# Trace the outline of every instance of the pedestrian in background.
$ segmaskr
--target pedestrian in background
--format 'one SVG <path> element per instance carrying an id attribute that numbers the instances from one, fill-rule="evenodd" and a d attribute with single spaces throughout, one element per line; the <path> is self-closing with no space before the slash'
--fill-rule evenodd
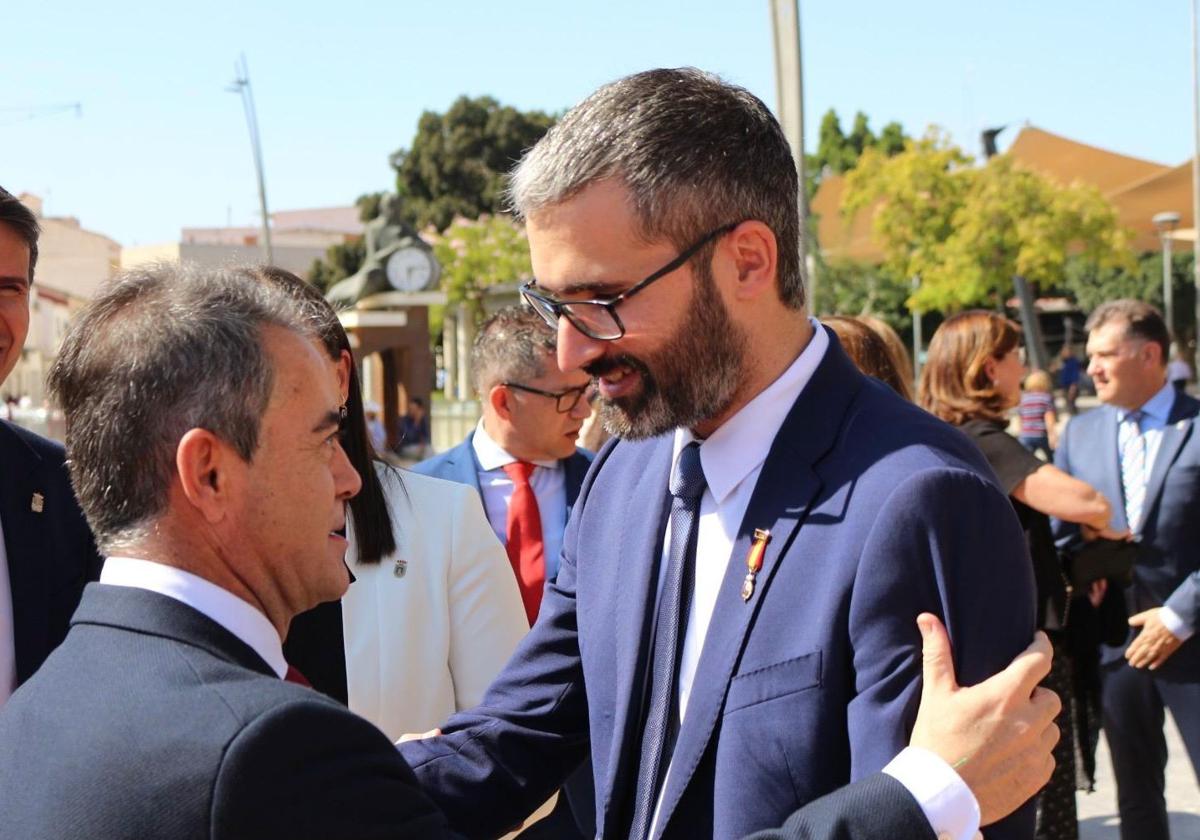
<path id="1" fill-rule="evenodd" d="M 1052 382 L 1049 374 L 1042 370 L 1035 370 L 1026 378 L 1019 404 L 1020 430 L 1018 438 L 1021 444 L 1034 454 L 1040 454 L 1044 460 L 1052 460 L 1057 436 L 1057 416 L 1052 389 Z"/>

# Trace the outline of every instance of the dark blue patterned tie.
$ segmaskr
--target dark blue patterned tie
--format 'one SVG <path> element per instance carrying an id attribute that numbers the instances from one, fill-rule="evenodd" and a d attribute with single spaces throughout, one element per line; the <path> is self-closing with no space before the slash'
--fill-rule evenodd
<path id="1" fill-rule="evenodd" d="M 678 666 L 691 598 L 700 503 L 706 484 L 701 464 L 698 442 L 691 442 L 681 452 L 670 480 L 669 488 L 673 498 L 670 516 L 670 545 L 666 570 L 655 620 L 650 679 L 646 694 L 647 700 L 630 837 L 639 840 L 648 837 L 658 795 L 673 749 L 679 725 L 677 694 Z"/>

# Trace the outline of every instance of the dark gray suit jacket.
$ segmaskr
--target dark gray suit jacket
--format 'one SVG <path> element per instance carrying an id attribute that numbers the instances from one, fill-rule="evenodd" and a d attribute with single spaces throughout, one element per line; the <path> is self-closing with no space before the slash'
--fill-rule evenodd
<path id="1" fill-rule="evenodd" d="M 93 584 L 87 588 L 65 641 L 0 711 L 0 834 L 24 840 L 110 840 L 254 838 L 258 840 L 316 838 L 434 838 L 447 836 L 444 818 L 418 788 L 411 772 L 382 732 L 320 693 L 280 680 L 251 648 L 205 616 L 172 598 L 139 589 Z"/>

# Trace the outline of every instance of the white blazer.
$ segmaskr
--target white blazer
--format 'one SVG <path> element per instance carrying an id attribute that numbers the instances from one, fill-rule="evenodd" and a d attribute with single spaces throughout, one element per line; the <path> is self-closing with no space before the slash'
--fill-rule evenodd
<path id="1" fill-rule="evenodd" d="M 354 534 L 350 531 L 347 557 L 356 578 L 342 601 L 349 708 L 377 725 L 392 741 L 407 733 L 419 733 L 437 727 L 453 712 L 478 705 L 488 687 L 529 629 L 517 583 L 506 554 L 487 521 L 478 493 L 468 486 L 411 472 L 379 467 L 379 473 L 391 515 L 398 549 L 377 564 L 358 564 Z"/>

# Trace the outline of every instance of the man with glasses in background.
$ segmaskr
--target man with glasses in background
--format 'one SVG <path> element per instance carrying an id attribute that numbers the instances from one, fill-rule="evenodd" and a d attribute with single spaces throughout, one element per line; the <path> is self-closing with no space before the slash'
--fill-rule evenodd
<path id="1" fill-rule="evenodd" d="M 473 486 L 481 495 L 487 518 L 509 556 L 531 627 L 537 617 L 546 580 L 555 579 L 566 524 L 594 455 L 574 445 L 582 423 L 591 413 L 591 378 L 580 370 L 565 373 L 558 368 L 555 356 L 555 333 L 538 314 L 526 307 L 514 306 L 499 311 L 483 324 L 472 347 L 471 373 L 483 414 L 475 430 L 457 447 L 415 466 L 417 472 Z M 569 780 L 554 812 L 525 832 L 530 837 L 562 838 L 592 836 L 595 822 L 590 767 L 586 762 Z"/>
<path id="2" fill-rule="evenodd" d="M 400 745 L 425 789 L 465 835 L 493 835 L 556 786 L 590 745 L 597 806 L 597 836 L 608 838 L 732 838 L 783 823 L 791 812 L 852 781 L 832 818 L 792 837 L 970 839 L 982 823 L 990 840 L 1033 836 L 1029 807 L 997 823 L 1040 785 L 1028 774 L 983 770 L 980 752 L 940 743 L 935 752 L 905 747 L 916 715 L 921 675 L 918 613 L 942 615 L 953 639 L 958 673 L 969 684 L 994 675 L 1025 647 L 1034 631 L 1033 582 L 1024 538 L 1010 503 L 977 450 L 962 436 L 858 372 L 831 334 L 807 312 L 799 251 L 798 180 L 789 145 L 767 107 L 751 94 L 698 70 L 643 72 L 606 85 L 572 110 L 528 153 L 512 176 L 512 205 L 526 221 L 535 280 L 522 289 L 527 302 L 557 329 L 557 359 L 564 376 L 587 374 L 597 381 L 601 417 L 620 440 L 601 449 L 572 513 L 556 578 L 546 586 L 539 620 L 478 707 L 451 717 L 440 736 Z M 1013 692 L 996 717 L 1054 701 L 1027 687 Z"/>

